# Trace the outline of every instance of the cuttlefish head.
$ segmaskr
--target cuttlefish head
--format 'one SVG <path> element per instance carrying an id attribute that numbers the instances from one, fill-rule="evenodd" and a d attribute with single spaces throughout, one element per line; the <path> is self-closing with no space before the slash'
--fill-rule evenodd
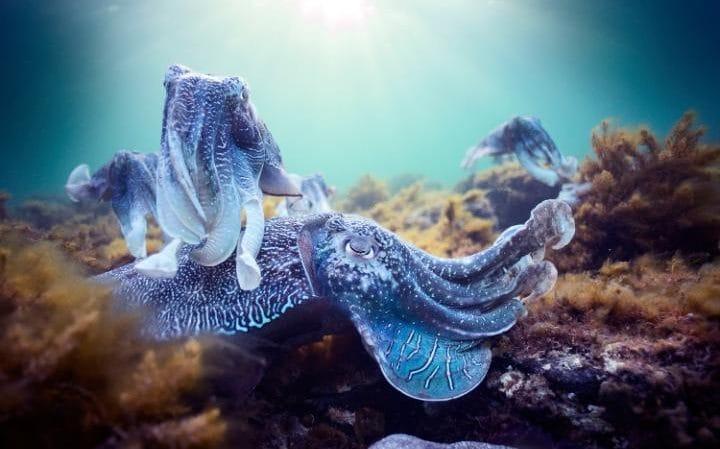
<path id="1" fill-rule="evenodd" d="M 557 273 L 553 265 L 536 257 L 545 247 L 566 242 L 573 229 L 569 206 L 557 201 L 546 204 L 526 223 L 505 234 L 491 247 L 482 253 L 463 259 L 437 259 L 405 242 L 372 221 L 356 216 L 335 214 L 316 217 L 305 226 L 298 238 L 299 255 L 314 295 L 331 299 L 344 309 L 359 332 L 367 349 L 374 357 L 388 381 L 407 396 L 428 401 L 442 401 L 462 396 L 476 387 L 485 378 L 492 357 L 485 340 L 510 329 L 524 312 L 522 298 L 535 297 L 548 291 L 553 286 Z"/>

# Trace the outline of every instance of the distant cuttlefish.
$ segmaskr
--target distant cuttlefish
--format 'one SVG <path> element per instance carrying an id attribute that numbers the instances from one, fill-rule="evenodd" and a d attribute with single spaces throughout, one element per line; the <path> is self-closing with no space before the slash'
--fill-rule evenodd
<path id="1" fill-rule="evenodd" d="M 292 174 L 288 176 L 299 186 L 303 197 L 288 197 L 283 199 L 276 208 L 276 216 L 296 216 L 317 213 L 328 213 L 332 211 L 330 202 L 335 193 L 334 187 L 328 186 L 321 174 L 304 177 L 298 175 Z"/>
<path id="2" fill-rule="evenodd" d="M 578 164 L 577 159 L 571 156 L 567 158 L 561 154 L 554 142 L 537 118 L 531 117 L 517 116 L 499 126 L 477 144 L 468 150 L 460 166 L 467 169 L 471 168 L 478 159 L 487 156 L 493 156 L 497 158 L 515 155 L 522 166 L 537 180 L 550 186 L 555 186 L 572 179 L 577 172 Z"/>
<path id="3" fill-rule="evenodd" d="M 189 257 L 202 266 L 216 266 L 223 262 L 236 250 L 236 272 L 239 285 L 243 290 L 252 290 L 260 284 L 261 274 L 256 259 L 263 238 L 265 223 L 262 205 L 262 194 L 300 196 L 299 185 L 292 181 L 284 169 L 279 149 L 267 127 L 257 116 L 254 106 L 249 99 L 249 87 L 239 77 L 220 77 L 201 74 L 179 65 L 172 65 L 166 73 L 164 84 L 166 92 L 160 152 L 156 154 L 144 154 L 122 151 L 91 176 L 88 165 L 80 165 L 72 171 L 66 185 L 66 192 L 72 200 L 109 200 L 118 219 L 130 252 L 142 260 L 135 265 L 137 271 L 156 278 L 172 278 L 178 270 L 177 254 L 183 244 L 193 246 Z M 154 216 L 170 241 L 159 253 L 146 257 L 145 239 L 147 214 Z M 246 217 L 245 227 L 241 233 L 241 215 L 244 210 Z"/>

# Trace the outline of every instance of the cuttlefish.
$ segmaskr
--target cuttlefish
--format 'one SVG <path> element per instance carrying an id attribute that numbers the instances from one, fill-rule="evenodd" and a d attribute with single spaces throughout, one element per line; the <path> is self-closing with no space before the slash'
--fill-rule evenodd
<path id="1" fill-rule="evenodd" d="M 536 117 L 520 116 L 511 119 L 497 127 L 477 144 L 468 150 L 461 164 L 463 168 L 471 168 L 479 158 L 490 156 L 500 159 L 514 155 L 522 166 L 537 180 L 550 186 L 558 185 L 573 178 L 577 171 L 578 165 L 577 159 L 571 156 L 567 157 L 561 154 L 553 140 Z"/>
<path id="2" fill-rule="evenodd" d="M 164 84 L 166 93 L 159 155 L 144 155 L 122 152 L 91 176 L 87 165 L 81 165 L 72 171 L 65 188 L 71 199 L 110 199 L 131 253 L 143 259 L 135 266 L 138 271 L 154 277 L 174 277 L 178 268 L 177 253 L 184 246 L 192 246 L 188 256 L 202 266 L 216 266 L 235 253 L 236 278 L 241 289 L 250 290 L 259 286 L 262 272 L 255 259 L 261 246 L 265 224 L 262 205 L 262 194 L 300 196 L 300 186 L 293 182 L 284 170 L 279 148 L 264 122 L 259 118 L 250 99 L 248 84 L 238 77 L 223 77 L 201 74 L 179 65 L 171 65 L 166 73 Z M 154 215 L 169 242 L 162 251 L 147 258 L 144 243 L 147 215 Z M 241 215 L 245 214 L 245 227 L 241 233 Z"/>
<path id="3" fill-rule="evenodd" d="M 463 395 L 474 389 L 484 378 L 492 360 L 489 339 L 510 329 L 525 312 L 523 303 L 551 290 L 558 274 L 552 263 L 542 259 L 546 247 L 561 248 L 571 240 L 575 229 L 570 207 L 560 200 L 546 200 L 534 208 L 527 222 L 507 229 L 490 247 L 478 253 L 458 259 L 437 258 L 409 244 L 369 219 L 336 213 L 268 219 L 257 259 L 264 276 L 256 289 L 249 291 L 238 288 L 235 257 L 215 265 L 200 264 L 193 244 L 179 248 L 177 276 L 167 279 L 149 277 L 137 269 L 138 261 L 99 276 L 97 280 L 112 287 L 113 295 L 124 308 L 145 308 L 144 329 L 152 338 L 167 339 L 202 334 L 250 334 L 284 344 L 301 344 L 322 335 L 355 329 L 389 383 L 406 395 L 424 401 L 446 401 Z"/>
<path id="4" fill-rule="evenodd" d="M 321 174 L 316 174 L 304 177 L 292 174 L 290 176 L 295 183 L 300 185 L 301 197 L 288 197 L 283 199 L 276 208 L 276 216 L 301 215 L 316 213 L 328 213 L 332 211 L 330 202 L 335 193 L 334 187 L 329 187 Z"/>

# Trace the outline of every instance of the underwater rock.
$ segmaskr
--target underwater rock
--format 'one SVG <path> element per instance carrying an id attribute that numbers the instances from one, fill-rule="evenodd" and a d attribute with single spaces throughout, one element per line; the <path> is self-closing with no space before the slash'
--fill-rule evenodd
<path id="1" fill-rule="evenodd" d="M 504 396 L 509 410 L 542 420 L 548 427 L 572 429 L 575 438 L 600 447 L 712 447 L 720 441 L 717 424 L 720 415 L 718 385 L 720 379 L 720 324 L 699 310 L 699 304 L 685 300 L 690 295 L 707 295 L 704 300 L 717 305 L 717 299 L 708 287 L 711 282 L 717 293 L 720 280 L 711 274 L 719 269 L 716 262 L 697 271 L 678 260 L 664 261 L 646 257 L 633 262 L 606 265 L 597 273 L 571 273 L 559 277 L 554 294 L 532 304 L 527 318 L 497 346 L 502 369 L 490 374 L 486 386 Z"/>
<path id="2" fill-rule="evenodd" d="M 275 216 L 286 216 L 301 215 L 315 213 L 328 213 L 332 211 L 330 202 L 335 193 L 334 187 L 329 187 L 326 183 L 321 174 L 316 174 L 311 176 L 303 177 L 295 175 L 290 175 L 292 180 L 300 186 L 302 197 L 291 197 L 282 199 L 276 208 Z"/>
<path id="3" fill-rule="evenodd" d="M 593 135 L 592 142 L 596 158 L 586 160 L 581 168 L 581 183 L 588 183 L 590 187 L 582 194 L 582 201 L 576 206 L 575 219 L 578 224 L 578 233 L 569 250 L 553 257 L 561 271 L 576 271 L 599 268 L 606 260 L 625 261 L 647 253 L 666 253 L 671 256 L 676 252 L 703 260 L 709 260 L 720 253 L 720 173 L 717 169 L 720 158 L 720 146 L 700 143 L 704 130 L 695 126 L 693 114 L 686 114 L 679 120 L 662 145 L 648 130 L 642 129 L 636 132 L 613 128 L 605 121 Z"/>
<path id="4" fill-rule="evenodd" d="M 517 116 L 504 123 L 494 130 L 474 147 L 468 150 L 464 159 L 461 164 L 462 168 L 470 169 L 478 159 L 487 156 L 494 156 L 497 160 L 514 154 L 521 165 L 537 180 L 548 186 L 557 186 L 565 180 L 570 180 L 575 176 L 578 163 L 574 157 L 566 157 L 560 153 L 552 139 L 537 118 Z"/>
<path id="5" fill-rule="evenodd" d="M 686 295 L 703 290 L 706 301 L 714 301 L 720 280 L 717 262 L 699 270 L 672 261 L 640 260 L 632 264 L 609 265 L 599 273 L 562 275 L 554 292 L 529 305 L 529 315 L 496 341 L 492 366 L 484 383 L 467 396 L 429 409 L 421 403 L 409 401 L 374 376 L 375 363 L 362 353 L 361 341 L 338 341 L 335 336 L 300 349 L 301 356 L 281 360 L 260 385 L 258 395 L 271 404 L 262 410 L 272 416 L 298 416 L 307 431 L 329 436 L 328 425 L 343 435 L 344 447 L 362 447 L 352 425 L 336 422 L 338 410 L 346 416 L 367 408 L 383 414 L 385 434 L 406 433 L 431 441 L 483 441 L 520 447 L 647 448 L 716 447 L 719 440 L 720 393 L 720 323 L 685 303 Z M 319 442 L 302 437 L 297 447 L 328 447 Z"/>
<path id="6" fill-rule="evenodd" d="M 121 152 L 107 165 L 90 177 L 88 167 L 82 164 L 71 173 L 66 188 L 69 196 L 76 200 L 87 197 L 102 199 L 110 195 L 131 253 L 140 258 L 145 257 L 144 240 L 146 215 L 155 215 L 164 233 L 173 239 L 162 251 L 139 262 L 137 269 L 154 277 L 173 277 L 177 269 L 176 254 L 182 244 L 193 245 L 192 256 L 201 265 L 214 266 L 226 260 L 235 251 L 237 279 L 241 289 L 251 290 L 259 285 L 261 274 L 255 259 L 262 239 L 264 224 L 262 193 L 299 196 L 300 190 L 285 173 L 278 147 L 264 122 L 259 119 L 249 98 L 249 87 L 238 77 L 219 77 L 196 73 L 181 65 L 172 65 L 166 72 L 164 84 L 166 90 L 160 156 Z M 242 211 L 246 213 L 246 229 L 240 233 Z"/>
<path id="7" fill-rule="evenodd" d="M 337 332 L 352 322 L 389 382 L 401 392 L 416 399 L 442 401 L 460 397 L 475 388 L 485 376 L 492 356 L 485 339 L 508 331 L 525 311 L 521 299 L 535 299 L 552 288 L 557 274 L 553 266 L 540 258 L 546 247 L 561 248 L 572 238 L 574 227 L 569 206 L 559 201 L 549 200 L 537 206 L 526 223 L 508 230 L 487 250 L 461 259 L 440 259 L 411 246 L 367 219 L 337 214 L 270 219 L 258 260 L 267 275 L 254 291 L 239 290 L 234 281 L 235 268 L 231 260 L 211 268 L 195 263 L 189 248 L 180 250 L 178 275 L 171 279 L 155 279 L 138 272 L 134 265 L 127 265 L 96 278 L 112 286 L 115 297 L 131 308 L 144 307 L 147 333 L 163 339 L 202 333 L 234 334 L 251 332 L 281 342 L 303 341 L 313 334 Z"/>
<path id="8" fill-rule="evenodd" d="M 7 202 L 9 201 L 11 197 L 9 193 L 2 191 L 0 191 L 0 220 L 4 220 L 8 218 Z"/>
<path id="9" fill-rule="evenodd" d="M 368 449 L 513 449 L 508 446 L 502 446 L 479 442 L 473 442 L 467 441 L 445 444 L 426 441 L 409 435 L 395 434 L 384 438 L 369 447 Z"/>
<path id="10" fill-rule="evenodd" d="M 458 184 L 454 190 L 468 195 L 473 190 L 483 193 L 481 197 L 477 196 L 481 202 L 478 208 L 485 209 L 488 201 L 498 229 L 503 229 L 522 222 L 536 204 L 547 199 L 557 198 L 560 191 L 560 186 L 549 186 L 535 179 L 517 164 L 507 163 L 487 170 L 476 173 Z"/>

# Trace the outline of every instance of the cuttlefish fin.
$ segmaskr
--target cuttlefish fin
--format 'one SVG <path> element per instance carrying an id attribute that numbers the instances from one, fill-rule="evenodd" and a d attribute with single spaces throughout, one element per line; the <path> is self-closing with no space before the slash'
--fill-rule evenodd
<path id="1" fill-rule="evenodd" d="M 465 395 L 478 386 L 487 374 L 491 360 L 491 351 L 487 345 L 480 342 L 470 342 L 454 341 L 440 336 L 417 325 L 380 313 L 374 314 L 369 310 L 351 306 L 351 318 L 361 337 L 366 348 L 378 363 L 384 376 L 391 385 L 409 397 L 425 401 L 445 401 Z"/>
<path id="2" fill-rule="evenodd" d="M 149 277 L 156 278 L 173 278 L 177 272 L 178 269 L 177 254 L 182 242 L 180 239 L 174 239 L 169 243 L 159 252 L 139 261 L 134 267 L 137 271 Z"/>
<path id="3" fill-rule="evenodd" d="M 79 202 L 87 197 L 88 189 L 91 180 L 89 166 L 86 164 L 81 164 L 74 168 L 71 172 L 66 182 L 65 189 L 68 196 L 73 202 Z"/>
<path id="4" fill-rule="evenodd" d="M 293 176 L 289 174 L 281 167 L 273 166 L 269 164 L 265 164 L 262 170 L 259 181 L 262 192 L 269 195 L 278 196 L 302 196 L 300 188 L 300 184 Z"/>

